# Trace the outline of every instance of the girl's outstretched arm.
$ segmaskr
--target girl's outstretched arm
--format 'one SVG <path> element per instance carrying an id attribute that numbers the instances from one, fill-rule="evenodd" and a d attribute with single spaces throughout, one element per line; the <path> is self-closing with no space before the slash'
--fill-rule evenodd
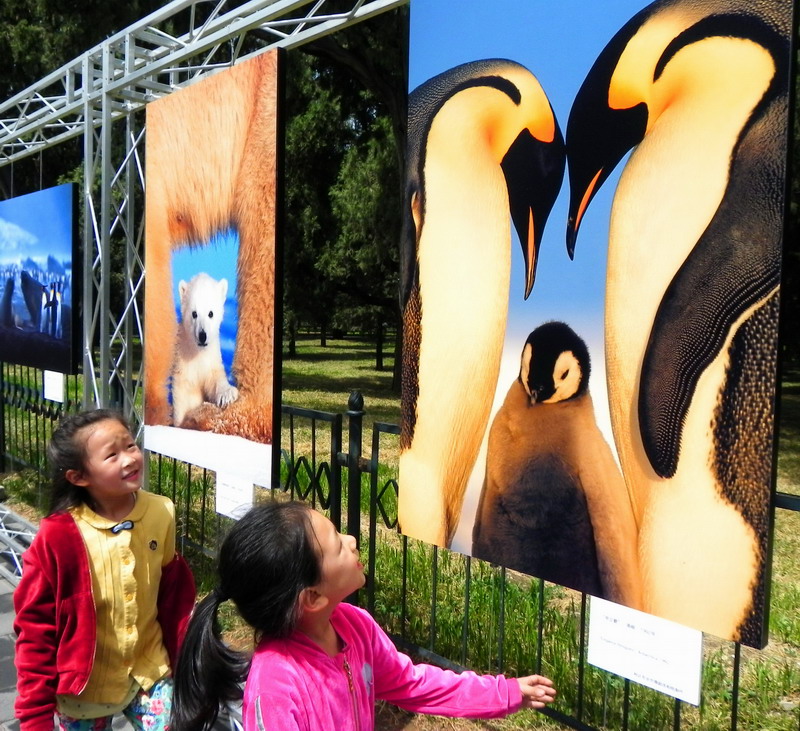
<path id="1" fill-rule="evenodd" d="M 551 680 L 543 676 L 537 675 L 528 676 L 517 678 L 522 696 L 522 708 L 526 708 L 541 709 L 554 700 L 556 695 L 556 691 Z"/>

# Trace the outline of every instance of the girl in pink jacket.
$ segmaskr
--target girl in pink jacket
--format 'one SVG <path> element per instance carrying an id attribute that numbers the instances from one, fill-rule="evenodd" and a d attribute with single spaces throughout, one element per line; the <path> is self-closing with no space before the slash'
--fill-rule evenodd
<path id="1" fill-rule="evenodd" d="M 255 507 L 232 528 L 221 548 L 219 559 L 220 585 L 198 605 L 189 626 L 176 671 L 171 731 L 201 731 L 214 725 L 220 704 L 242 698 L 241 681 L 245 678 L 243 715 L 245 731 L 326 731 L 371 731 L 374 727 L 374 700 L 383 699 L 413 712 L 480 718 L 500 717 L 524 708 L 541 708 L 556 697 L 551 680 L 535 675 L 515 679 L 469 672 L 458 674 L 431 665 L 415 664 L 398 650 L 367 612 L 341 601 L 366 583 L 354 538 L 340 534 L 326 517 L 302 504 L 274 502 Z M 251 662 L 222 643 L 217 616 L 219 604 L 231 598 L 243 618 L 254 628 L 260 640 Z"/>

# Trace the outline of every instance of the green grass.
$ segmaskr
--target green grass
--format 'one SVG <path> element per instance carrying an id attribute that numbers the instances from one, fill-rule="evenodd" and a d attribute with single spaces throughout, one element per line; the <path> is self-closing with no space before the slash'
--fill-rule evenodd
<path id="1" fill-rule="evenodd" d="M 800 373 L 791 370 L 786 374 L 787 379 L 783 381 L 781 388 L 781 396 L 779 408 L 778 453 L 778 490 L 795 495 L 800 495 Z"/>

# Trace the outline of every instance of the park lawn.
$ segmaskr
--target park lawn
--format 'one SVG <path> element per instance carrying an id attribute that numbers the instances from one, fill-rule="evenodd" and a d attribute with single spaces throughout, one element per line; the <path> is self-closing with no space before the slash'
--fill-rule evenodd
<path id="1" fill-rule="evenodd" d="M 347 411 L 348 399 L 352 391 L 360 391 L 364 398 L 366 412 L 365 421 L 376 421 L 398 424 L 400 417 L 400 393 L 392 391 L 392 371 L 394 360 L 390 352 L 384 355 L 384 370 L 376 370 L 375 346 L 370 340 L 354 336 L 340 339 L 328 339 L 326 347 L 320 346 L 318 335 L 298 336 L 297 345 L 297 355 L 291 359 L 284 353 L 282 365 L 282 403 L 333 412 Z"/>
<path id="2" fill-rule="evenodd" d="M 400 393 L 392 390 L 393 368 L 394 360 L 390 350 L 384 356 L 384 370 L 376 370 L 375 346 L 369 339 L 353 336 L 337 339 L 328 338 L 326 347 L 320 346 L 318 335 L 304 335 L 297 338 L 297 355 L 290 359 L 284 353 L 282 365 L 282 404 L 335 413 L 348 412 L 348 401 L 353 390 L 360 392 L 364 400 L 362 452 L 366 457 L 371 449 L 374 422 L 396 425 L 400 424 Z M 395 477 L 399 453 L 399 438 L 384 435 L 381 439 L 380 455 L 386 478 Z M 294 440 L 298 450 L 308 449 L 311 439 L 309 429 L 295 423 Z M 287 424 L 284 418 L 281 447 L 286 448 Z M 343 424 L 343 442 L 347 444 L 348 423 L 346 418 Z M 387 338 L 390 349 L 393 338 Z"/>

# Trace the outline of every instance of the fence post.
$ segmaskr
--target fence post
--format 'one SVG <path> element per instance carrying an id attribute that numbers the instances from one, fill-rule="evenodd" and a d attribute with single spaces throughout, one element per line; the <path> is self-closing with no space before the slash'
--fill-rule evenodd
<path id="1" fill-rule="evenodd" d="M 348 400 L 349 440 L 347 463 L 348 470 L 347 507 L 347 534 L 354 536 L 359 546 L 361 542 L 361 512 L 360 508 L 361 500 L 361 457 L 364 408 L 364 400 L 362 394 L 358 391 L 352 391 Z"/>

